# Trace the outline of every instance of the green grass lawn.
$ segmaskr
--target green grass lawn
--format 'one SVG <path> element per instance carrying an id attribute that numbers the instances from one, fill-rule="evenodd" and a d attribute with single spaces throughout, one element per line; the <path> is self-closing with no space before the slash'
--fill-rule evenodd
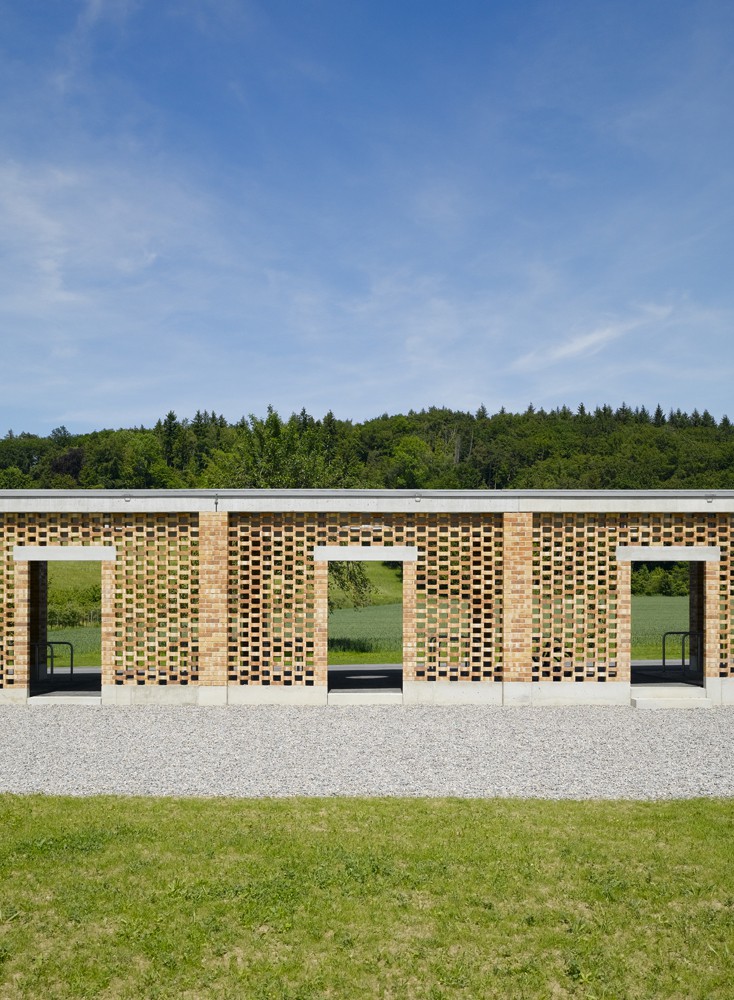
<path id="1" fill-rule="evenodd" d="M 402 603 L 396 604 L 386 604 L 358 609 L 342 609 L 333 611 L 329 617 L 329 664 L 352 663 L 402 663 Z"/>
<path id="2" fill-rule="evenodd" d="M 49 630 L 48 635 L 49 641 L 62 641 L 71 642 L 74 647 L 74 660 L 75 666 L 101 666 L 101 626 L 88 626 L 88 627 L 68 628 L 57 630 Z M 57 666 L 68 667 L 69 663 L 68 648 L 59 648 L 55 653 L 55 662 Z"/>
<path id="3" fill-rule="evenodd" d="M 329 616 L 329 663 L 334 665 L 344 663 L 400 663 L 402 659 L 402 603 L 384 603 L 360 609 L 337 609 Z M 641 596 L 632 598 L 632 655 L 634 659 L 656 659 L 662 656 L 662 632 L 669 630 L 685 630 L 688 623 L 688 597 L 647 597 Z M 75 664 L 81 666 L 100 665 L 100 627 L 71 628 L 49 632 L 49 639 L 71 641 L 75 649 Z M 59 651 L 58 663 L 66 665 L 69 660 L 65 651 Z M 680 646 L 673 642 L 668 646 L 671 652 L 680 656 Z"/>
<path id="4" fill-rule="evenodd" d="M 329 619 L 329 663 L 400 663 L 402 658 L 402 604 L 384 604 L 379 606 L 356 609 L 342 609 L 332 612 Z M 662 657 L 662 634 L 666 631 L 685 630 L 688 626 L 688 597 L 635 596 L 632 600 L 632 658 L 637 659 L 654 659 Z M 669 654 L 680 656 L 680 644 L 673 640 L 668 645 Z"/>
<path id="5" fill-rule="evenodd" d="M 366 573 L 374 589 L 374 593 L 371 601 L 372 605 L 385 605 L 401 603 L 403 598 L 403 586 L 401 573 L 399 569 L 389 567 L 379 562 L 369 562 L 365 564 Z"/>
<path id="6" fill-rule="evenodd" d="M 550 802 L 511 800 L 183 800 L 1 796 L 0 803 L 0 996 L 5 1000 L 92 998 L 243 998 L 247 1000 L 529 998 L 729 1000 L 734 980 L 734 806 L 731 801 L 703 800 L 661 803 Z"/>
<path id="7" fill-rule="evenodd" d="M 47 563 L 48 575 L 49 597 L 55 594 L 61 599 L 67 596 L 73 598 L 74 593 L 95 586 L 101 586 L 101 564 L 97 562 L 73 561 L 51 561 Z M 48 641 L 65 641 L 74 644 L 74 666 L 101 666 L 101 629 L 99 625 L 48 630 Z M 55 662 L 57 666 L 68 667 L 69 659 L 68 650 L 59 647 L 55 652 Z"/>
<path id="8" fill-rule="evenodd" d="M 329 594 L 335 608 L 329 615 L 329 648 L 328 661 L 330 665 L 361 663 L 402 663 L 402 580 L 399 570 L 387 566 L 379 562 L 364 562 L 365 573 L 373 587 L 369 606 L 355 610 L 346 596 L 335 587 Z"/>
<path id="9" fill-rule="evenodd" d="M 402 659 L 402 582 L 398 572 L 379 563 L 368 563 L 364 566 L 374 589 L 371 606 L 362 609 L 338 608 L 329 616 L 329 663 L 399 663 Z M 632 655 L 634 659 L 659 659 L 662 655 L 662 633 L 671 630 L 685 630 L 688 625 L 688 597 L 634 596 L 632 600 Z M 60 590 L 87 587 L 100 581 L 100 564 L 79 562 L 49 562 L 50 586 Z M 75 648 L 75 663 L 79 665 L 98 665 L 100 661 L 100 628 L 71 628 L 49 634 L 50 639 L 73 641 Z M 674 640 L 668 648 L 673 655 L 680 655 L 680 647 Z"/>
<path id="10" fill-rule="evenodd" d="M 65 590 L 84 589 L 101 583 L 101 562 L 71 561 L 51 561 L 47 562 L 49 590 Z"/>
<path id="11" fill-rule="evenodd" d="M 662 634 L 667 631 L 684 631 L 688 629 L 689 613 L 689 597 L 642 596 L 632 596 L 632 659 L 660 659 L 662 655 Z M 669 639 L 666 649 L 668 656 L 672 654 L 680 658 L 680 639 Z"/>

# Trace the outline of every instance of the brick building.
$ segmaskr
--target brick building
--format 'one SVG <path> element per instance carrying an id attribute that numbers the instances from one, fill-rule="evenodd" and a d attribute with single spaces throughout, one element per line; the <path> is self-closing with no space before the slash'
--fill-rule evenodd
<path id="1" fill-rule="evenodd" d="M 631 570 L 634 562 L 686 562 L 690 571 L 689 633 L 697 639 L 698 685 L 710 704 L 734 704 L 734 567 L 730 556 L 734 534 L 734 491 L 219 491 L 0 491 L 0 703 L 27 701 L 33 668 L 47 641 L 47 566 L 54 559 L 98 561 L 101 567 L 101 699 L 103 704 L 163 703 L 240 704 L 327 703 L 328 567 L 330 559 L 389 560 L 403 563 L 403 654 L 401 699 L 404 703 L 569 704 L 629 704 L 634 692 L 631 658 Z"/>

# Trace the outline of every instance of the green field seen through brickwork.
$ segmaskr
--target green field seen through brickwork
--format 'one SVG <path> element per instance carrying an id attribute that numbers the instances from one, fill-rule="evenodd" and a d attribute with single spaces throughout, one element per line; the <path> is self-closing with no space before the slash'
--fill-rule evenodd
<path id="1" fill-rule="evenodd" d="M 402 604 L 398 601 L 401 591 L 400 572 L 377 563 L 364 565 L 373 587 L 372 605 L 362 608 L 338 607 L 329 616 L 329 662 L 333 664 L 363 662 L 400 663 L 402 656 Z M 636 596 L 632 600 L 632 659 L 656 659 L 662 656 L 662 634 L 667 631 L 682 631 L 688 628 L 688 597 Z M 98 665 L 100 658 L 100 626 L 57 629 L 48 634 L 51 641 L 69 641 L 74 644 L 76 665 Z M 72 592 L 99 581 L 99 565 L 92 563 L 49 564 L 51 588 L 57 592 Z M 680 655 L 679 640 L 669 644 L 670 655 Z M 59 663 L 69 662 L 65 652 L 59 649 Z"/>

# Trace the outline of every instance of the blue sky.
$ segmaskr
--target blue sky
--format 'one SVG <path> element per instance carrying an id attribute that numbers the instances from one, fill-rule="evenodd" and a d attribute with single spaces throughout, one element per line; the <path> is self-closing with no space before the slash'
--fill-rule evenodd
<path id="1" fill-rule="evenodd" d="M 734 377 L 734 5 L 728 0 L 537 0 L 0 0 L 0 433 L 149 425 L 172 408 L 182 417 L 211 408 L 233 420 L 272 404 L 284 415 L 301 408 L 355 420 L 436 405 L 468 410 L 628 403 L 734 415 L 729 393 Z"/>

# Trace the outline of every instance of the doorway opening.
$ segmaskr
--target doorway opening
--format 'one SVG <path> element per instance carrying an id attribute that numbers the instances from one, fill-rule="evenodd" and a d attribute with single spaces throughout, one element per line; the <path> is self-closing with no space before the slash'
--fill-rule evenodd
<path id="1" fill-rule="evenodd" d="M 683 684 L 704 687 L 704 632 L 705 624 L 704 577 L 705 563 L 700 561 L 660 562 L 632 562 L 631 592 L 631 684 Z"/>
<path id="2" fill-rule="evenodd" d="M 30 696 L 89 692 L 100 693 L 101 687 L 101 562 L 85 560 L 81 561 L 55 559 L 50 561 L 34 561 L 29 563 L 31 600 L 30 615 Z"/>
<path id="3" fill-rule="evenodd" d="M 401 561 L 351 560 L 345 561 L 329 561 L 328 688 L 329 695 L 351 692 L 372 692 L 376 694 L 401 695 L 403 680 L 403 565 Z"/>

